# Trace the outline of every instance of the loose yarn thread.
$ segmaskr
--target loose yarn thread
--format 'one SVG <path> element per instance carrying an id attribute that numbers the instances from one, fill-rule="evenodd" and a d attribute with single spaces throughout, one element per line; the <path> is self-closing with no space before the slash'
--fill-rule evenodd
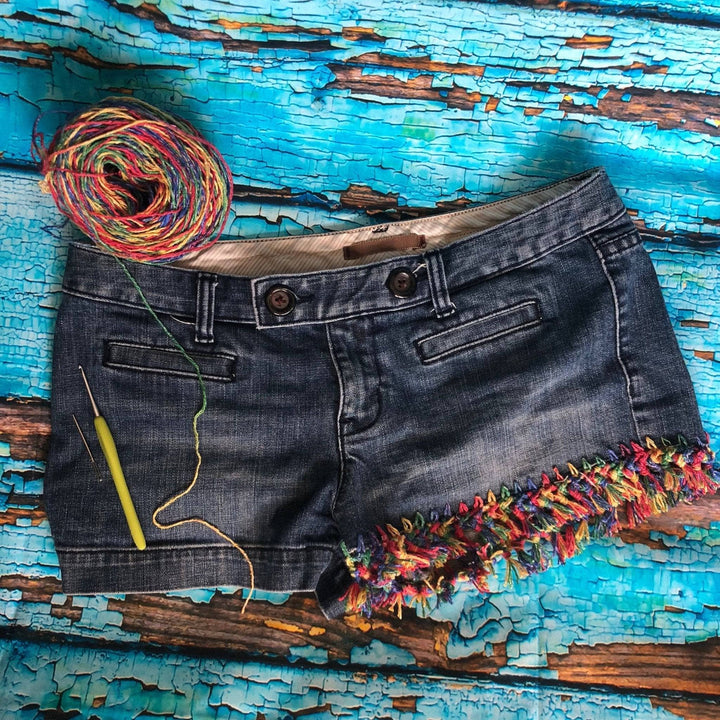
<path id="1" fill-rule="evenodd" d="M 199 524 L 210 529 L 240 552 L 248 566 L 250 577 L 250 589 L 241 609 L 243 615 L 254 592 L 255 582 L 253 565 L 246 551 L 236 542 L 213 524 L 201 518 L 195 517 L 183 519 L 170 523 L 162 523 L 157 516 L 184 496 L 191 492 L 197 482 L 202 462 L 198 425 L 199 418 L 203 415 L 207 407 L 207 395 L 204 381 L 199 367 L 196 361 L 188 354 L 180 343 L 162 321 L 147 300 L 139 285 L 126 266 L 120 259 L 116 258 L 126 275 L 137 291 L 146 308 L 171 341 L 188 361 L 195 370 L 200 385 L 202 400 L 201 406 L 193 417 L 192 427 L 194 439 L 194 449 L 197 460 L 193 477 L 189 485 L 154 510 L 152 517 L 153 524 L 160 529 L 164 530 L 192 523 Z"/>
<path id="2" fill-rule="evenodd" d="M 199 524 L 211 530 L 241 553 L 249 568 L 250 589 L 240 612 L 245 612 L 255 588 L 254 567 L 246 551 L 222 530 L 203 518 L 191 517 L 168 523 L 161 522 L 157 516 L 191 491 L 197 483 L 202 462 L 198 424 L 207 407 L 207 392 L 199 366 L 155 312 L 122 258 L 145 263 L 163 263 L 178 259 L 193 251 L 208 247 L 218 239 L 228 217 L 232 192 L 232 175 L 220 152 L 188 122 L 135 98 L 111 97 L 75 116 L 55 133 L 49 146 L 45 147 L 43 136 L 33 129 L 32 152 L 39 159 L 42 176 L 40 189 L 51 194 L 59 210 L 96 243 L 112 254 L 137 292 L 143 304 L 162 330 L 196 372 L 201 394 L 201 404 L 192 421 L 196 465 L 190 484 L 155 509 L 152 516 L 152 523 L 162 531 L 188 524 Z"/>

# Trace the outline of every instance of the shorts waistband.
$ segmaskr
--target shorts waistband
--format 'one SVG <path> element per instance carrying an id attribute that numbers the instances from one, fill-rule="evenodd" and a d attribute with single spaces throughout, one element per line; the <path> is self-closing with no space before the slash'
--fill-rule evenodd
<path id="1" fill-rule="evenodd" d="M 348 231 L 281 239 L 297 246 L 299 257 L 322 245 L 339 247 L 347 240 L 362 241 L 379 228 L 390 238 L 396 230 L 431 234 L 439 227 L 452 228 L 448 242 L 403 254 L 394 253 L 374 262 L 302 272 L 281 272 L 254 277 L 216 272 L 219 266 L 208 253 L 200 252 L 183 267 L 172 265 L 151 265 L 122 260 L 143 291 L 150 305 L 158 312 L 191 318 L 195 316 L 200 278 L 212 277 L 215 321 L 251 323 L 261 328 L 330 322 L 367 314 L 395 311 L 432 301 L 427 259 L 431 255 L 440 256 L 448 292 L 524 265 L 580 237 L 603 229 L 616 236 L 630 231 L 635 227 L 603 168 L 595 168 L 525 194 L 465 210 Z M 86 244 L 71 244 L 63 285 L 64 292 L 134 307 L 143 307 L 137 292 L 119 266 L 117 258 Z M 228 242 L 222 253 L 232 256 L 233 246 L 239 247 L 246 258 L 253 255 L 271 258 L 278 239 Z M 409 297 L 399 297 L 388 289 L 388 275 L 402 268 L 417 277 L 417 290 Z M 295 306 L 285 314 L 274 314 L 266 301 L 268 293 L 279 286 L 290 291 Z M 486 228 L 458 235 L 457 228 L 469 228 L 475 223 Z"/>

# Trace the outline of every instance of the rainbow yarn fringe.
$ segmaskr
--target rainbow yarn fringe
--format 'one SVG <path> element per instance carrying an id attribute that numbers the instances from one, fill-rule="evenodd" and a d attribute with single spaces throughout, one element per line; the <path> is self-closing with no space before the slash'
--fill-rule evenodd
<path id="1" fill-rule="evenodd" d="M 609 450 L 607 459 L 584 460 L 579 468 L 569 463 L 567 475 L 555 468 L 551 475 L 542 474 L 539 485 L 529 481 L 525 490 L 503 488 L 498 497 L 490 491 L 485 501 L 477 495 L 471 508 L 462 502 L 454 515 L 447 506 L 444 513 L 431 512 L 426 520 L 419 512 L 412 521 L 403 517 L 400 530 L 390 525 L 360 539 L 353 550 L 343 545 L 347 566 L 355 580 L 343 598 L 348 612 L 361 612 L 369 617 L 374 609 L 389 608 L 401 614 L 403 606 L 431 606 L 431 600 L 448 601 L 460 583 L 469 582 L 482 592 L 489 592 L 487 577 L 494 572 L 494 562 L 502 556 L 507 562 L 507 581 L 545 570 L 554 559 L 561 563 L 576 554 L 589 537 L 617 534 L 622 525 L 633 527 L 651 515 L 662 513 L 682 501 L 691 501 L 720 488 L 720 472 L 713 465 L 714 455 L 708 447 L 708 439 L 691 444 L 681 437 L 674 443 L 664 440 L 657 444 L 647 437 L 644 446 L 635 442 L 619 446 L 619 454 Z"/>
<path id="2" fill-rule="evenodd" d="M 186 121 L 135 98 L 110 97 L 78 114 L 56 132 L 47 149 L 40 134 L 33 132 L 33 153 L 41 160 L 41 190 L 51 193 L 58 209 L 95 242 L 117 256 L 141 262 L 168 262 L 211 244 L 218 239 L 229 213 L 233 186 L 231 172 L 218 150 Z"/>

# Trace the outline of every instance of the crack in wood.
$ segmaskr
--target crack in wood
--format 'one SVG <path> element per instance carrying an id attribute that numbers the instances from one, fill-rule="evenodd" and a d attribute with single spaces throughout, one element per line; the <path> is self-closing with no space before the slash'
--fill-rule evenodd
<path id="1" fill-rule="evenodd" d="M 399 55 L 377 52 L 368 52 L 347 59 L 344 64 L 348 66 L 358 66 L 392 68 L 404 69 L 480 77 L 485 74 L 485 65 L 474 65 L 466 63 L 453 63 L 438 61 L 432 61 L 428 55 L 418 56 Z"/>
<path id="2" fill-rule="evenodd" d="M 706 122 L 708 118 L 720 118 L 717 97 L 686 91 L 673 91 L 635 87 L 622 89 L 613 86 L 603 87 L 595 86 L 586 88 L 565 83 L 527 82 L 510 80 L 508 86 L 528 88 L 544 93 L 562 93 L 565 97 L 557 107 L 567 113 L 601 116 L 630 123 L 652 122 L 660 129 L 680 129 L 701 134 L 716 136 L 720 135 L 720 127 Z M 575 104 L 570 97 L 575 93 L 598 97 L 597 106 L 586 103 Z"/>
<path id="3" fill-rule="evenodd" d="M 660 708 L 676 715 L 683 720 L 717 720 L 720 715 L 720 702 L 711 700 L 703 701 L 695 700 L 675 699 L 677 700 L 650 697 L 650 703 L 653 708 Z"/>
<path id="4" fill-rule="evenodd" d="M 625 4 L 616 7 L 606 4 L 567 0 L 504 0 L 504 4 L 518 7 L 537 8 L 543 10 L 558 11 L 579 14 L 585 14 L 609 16 L 615 15 L 625 18 L 650 20 L 655 22 L 674 25 L 685 25 L 712 29 L 720 27 L 720 20 L 716 20 L 713 15 L 707 14 L 693 16 L 691 11 L 682 11 L 676 12 L 660 11 L 657 4 L 644 5 L 639 3 L 633 5 Z"/>
<path id="5" fill-rule="evenodd" d="M 179 38 L 195 42 L 216 42 L 221 44 L 225 50 L 252 53 L 257 53 L 260 48 L 281 49 L 295 49 L 307 52 L 323 52 L 333 47 L 328 40 L 302 41 L 286 41 L 270 40 L 266 42 L 234 39 L 226 33 L 215 30 L 186 27 L 174 23 L 155 5 L 145 2 L 137 6 L 133 6 L 116 0 L 107 0 L 107 4 L 122 13 L 131 15 L 139 19 L 151 21 L 156 31 L 163 34 L 170 34 Z"/>
<path id="6" fill-rule="evenodd" d="M 190 66 L 162 64 L 140 64 L 126 62 L 116 63 L 103 60 L 92 54 L 80 44 L 74 49 L 61 46 L 52 47 L 46 43 L 17 41 L 9 38 L 0 38 L 0 50 L 40 54 L 47 56 L 47 60 L 40 58 L 18 58 L 0 57 L 0 61 L 11 62 L 28 66 L 52 69 L 52 53 L 58 53 L 83 65 L 97 69 L 114 69 L 121 70 L 136 69 L 141 67 L 145 70 L 175 70 L 182 71 L 189 70 Z M 15 13 L 15 15 L 27 15 L 26 13 Z M 24 20 L 35 19 L 28 16 Z"/>
<path id="7" fill-rule="evenodd" d="M 434 76 L 424 74 L 405 80 L 388 75 L 378 75 L 363 72 L 363 68 L 334 63 L 330 63 L 328 67 L 336 78 L 325 85 L 323 89 L 347 89 L 353 94 L 367 95 L 390 98 L 397 101 L 408 100 L 425 100 L 438 102 L 455 109 L 472 110 L 480 103 L 486 102 L 485 110 L 489 112 L 495 108 L 491 97 L 486 94 L 468 90 L 454 83 L 449 87 L 433 86 Z"/>

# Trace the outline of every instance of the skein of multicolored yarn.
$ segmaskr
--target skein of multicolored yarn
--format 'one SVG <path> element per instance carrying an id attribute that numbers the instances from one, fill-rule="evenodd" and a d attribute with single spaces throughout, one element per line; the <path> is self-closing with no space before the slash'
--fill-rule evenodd
<path id="1" fill-rule="evenodd" d="M 33 133 L 33 150 L 41 160 L 42 190 L 51 193 L 59 210 L 95 242 L 117 256 L 143 262 L 169 262 L 217 241 L 228 216 L 232 191 L 232 175 L 220 152 L 188 122 L 138 99 L 119 97 L 110 97 L 75 116 L 56 132 L 46 149 L 40 135 Z"/>

